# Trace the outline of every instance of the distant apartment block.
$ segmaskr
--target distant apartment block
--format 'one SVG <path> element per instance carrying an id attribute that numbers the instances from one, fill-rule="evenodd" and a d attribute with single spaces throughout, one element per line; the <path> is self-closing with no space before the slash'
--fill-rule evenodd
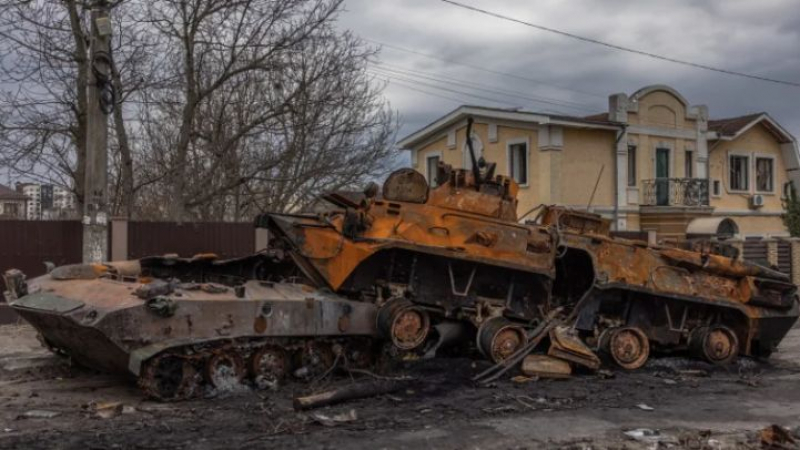
<path id="1" fill-rule="evenodd" d="M 26 216 L 27 197 L 24 195 L 5 186 L 0 185 L 0 220 L 13 220 L 24 219 Z"/>
<path id="2" fill-rule="evenodd" d="M 25 196 L 28 199 L 25 211 L 25 218 L 29 220 L 45 220 L 68 219 L 77 217 L 76 210 L 76 200 L 74 194 L 63 187 L 46 184 L 30 183 L 18 183 L 16 187 L 18 192 Z"/>

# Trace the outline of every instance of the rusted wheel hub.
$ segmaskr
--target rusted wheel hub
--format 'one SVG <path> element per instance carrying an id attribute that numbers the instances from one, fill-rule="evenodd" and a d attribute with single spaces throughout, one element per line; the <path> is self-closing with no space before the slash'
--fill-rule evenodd
<path id="1" fill-rule="evenodd" d="M 489 320 L 482 324 L 478 331 L 478 348 L 484 356 L 496 363 L 502 362 L 513 354 L 526 343 L 526 336 L 524 330 L 520 327 L 503 318 L 498 317 Z"/>
<path id="2" fill-rule="evenodd" d="M 206 377 L 210 384 L 219 389 L 230 389 L 239 385 L 245 374 L 245 368 L 241 357 L 236 353 L 231 350 L 215 352 L 207 361 L 205 367 L 205 371 Z"/>
<path id="3" fill-rule="evenodd" d="M 391 335 L 393 343 L 398 347 L 405 350 L 409 350 L 417 347 L 423 343 L 429 332 L 429 324 L 427 314 L 423 311 L 413 307 L 400 310 L 395 316 L 391 326 Z"/>
<path id="4" fill-rule="evenodd" d="M 643 366 L 646 362 L 649 356 L 649 340 L 645 334 L 638 328 L 634 327 L 624 327 L 612 331 L 608 339 L 607 350 L 616 364 L 625 369 L 630 370 L 634 370 Z"/>
<path id="5" fill-rule="evenodd" d="M 179 355 L 171 354 L 163 354 L 151 359 L 145 366 L 139 380 L 139 385 L 148 396 L 164 401 L 185 400 L 193 397 L 199 394 L 202 381 L 202 377 L 190 360 Z"/>
<path id="6" fill-rule="evenodd" d="M 396 299 L 389 302 L 380 309 L 378 316 L 378 329 L 398 348 L 402 350 L 412 350 L 422 345 L 430 333 L 430 320 L 427 312 L 404 299 Z"/>
<path id="7" fill-rule="evenodd" d="M 714 364 L 723 365 L 728 364 L 736 358 L 739 348 L 738 339 L 733 331 L 726 327 L 722 326 L 716 326 L 707 329 L 702 335 L 702 344 L 701 348 L 702 356 L 708 361 Z"/>
<path id="8" fill-rule="evenodd" d="M 251 371 L 256 385 L 261 389 L 273 386 L 285 378 L 290 369 L 288 356 L 284 350 L 278 347 L 272 346 L 265 346 L 254 353 L 251 359 Z"/>

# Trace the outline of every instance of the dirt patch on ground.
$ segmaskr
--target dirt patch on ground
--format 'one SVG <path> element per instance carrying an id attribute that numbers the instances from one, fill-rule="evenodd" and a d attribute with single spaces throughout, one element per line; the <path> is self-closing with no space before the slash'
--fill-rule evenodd
<path id="1" fill-rule="evenodd" d="M 469 379 L 486 365 L 460 357 L 413 363 L 401 371 L 419 380 L 396 393 L 303 413 L 293 411 L 292 396 L 309 391 L 308 385 L 290 384 L 277 391 L 240 391 L 188 402 L 160 403 L 144 400 L 133 382 L 72 367 L 66 359 L 55 357 L 39 347 L 32 329 L 24 326 L 0 326 L 0 448 L 50 449 L 55 448 L 175 448 L 179 449 L 240 448 L 538 448 L 761 448 L 757 430 L 776 422 L 792 431 L 800 424 L 800 331 L 795 328 L 769 364 L 742 358 L 735 366 L 724 369 L 677 357 L 656 358 L 643 370 L 633 373 L 619 371 L 581 374 L 570 379 L 516 383 L 506 379 L 485 387 L 476 386 Z M 314 389 L 351 383 L 355 380 L 340 377 Z"/>

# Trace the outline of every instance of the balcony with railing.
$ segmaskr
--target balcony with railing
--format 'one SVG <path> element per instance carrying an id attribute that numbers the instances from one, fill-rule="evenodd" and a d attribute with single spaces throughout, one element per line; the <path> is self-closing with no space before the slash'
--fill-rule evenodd
<path id="1" fill-rule="evenodd" d="M 709 180 L 696 178 L 655 178 L 657 179 L 643 180 L 643 197 L 641 205 L 646 206 L 667 206 L 690 207 L 705 207 L 709 206 Z"/>

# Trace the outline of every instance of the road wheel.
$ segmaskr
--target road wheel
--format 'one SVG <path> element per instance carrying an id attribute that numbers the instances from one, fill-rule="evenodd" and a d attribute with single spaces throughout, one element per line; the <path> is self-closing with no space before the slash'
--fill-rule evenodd
<path id="1" fill-rule="evenodd" d="M 628 370 L 634 370 L 642 367 L 648 361 L 650 348 L 649 340 L 643 331 L 636 327 L 623 327 L 619 328 L 607 330 L 601 338 L 601 344 L 606 352 L 609 354 L 614 362 L 621 367 Z"/>
<path id="2" fill-rule="evenodd" d="M 512 355 L 526 343 L 526 335 L 523 328 L 501 317 L 495 317 L 484 322 L 480 327 L 478 331 L 477 338 L 478 348 L 484 356 L 496 363 L 502 362 Z"/>
<path id="3" fill-rule="evenodd" d="M 219 389 L 230 389 L 240 384 L 246 372 L 242 358 L 233 350 L 221 350 L 213 353 L 206 363 L 205 368 L 206 377 L 210 384 Z"/>
<path id="4" fill-rule="evenodd" d="M 270 345 L 262 347 L 252 355 L 250 367 L 255 385 L 261 389 L 276 386 L 290 371 L 290 367 L 289 358 L 285 350 L 279 347 Z"/>
<path id="5" fill-rule="evenodd" d="M 720 365 L 727 365 L 734 361 L 739 351 L 739 344 L 737 336 L 730 328 L 723 326 L 713 326 L 709 327 L 699 327 L 692 331 L 690 338 L 690 349 L 694 355 L 700 357 L 713 364 Z"/>

